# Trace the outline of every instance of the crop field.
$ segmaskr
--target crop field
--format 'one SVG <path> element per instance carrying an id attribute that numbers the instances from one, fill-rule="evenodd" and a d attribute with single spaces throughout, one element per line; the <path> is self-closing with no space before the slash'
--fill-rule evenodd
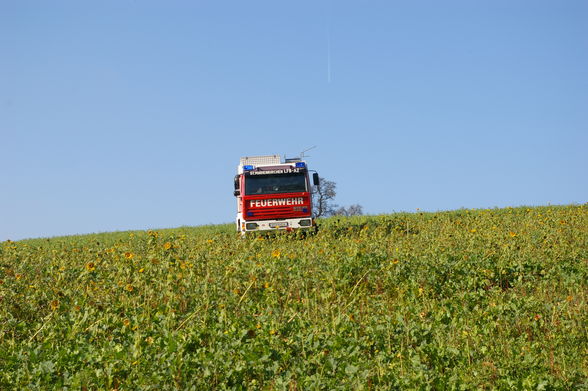
<path id="1" fill-rule="evenodd" d="M 492 389 L 565 390 L 588 389 L 588 205 L 580 205 L 384 215 L 322 220 L 318 235 L 285 234 L 239 238 L 230 225 L 100 234 L 0 243 L 0 389 L 151 390 L 172 389 L 191 390 L 222 389 L 287 390 Z"/>

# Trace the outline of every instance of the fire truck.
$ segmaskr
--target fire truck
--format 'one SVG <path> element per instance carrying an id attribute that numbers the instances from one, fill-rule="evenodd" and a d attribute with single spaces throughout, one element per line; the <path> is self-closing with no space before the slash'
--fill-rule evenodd
<path id="1" fill-rule="evenodd" d="M 316 227 L 312 215 L 311 184 L 309 180 L 309 172 L 306 162 L 299 158 L 283 159 L 278 155 L 269 155 L 265 156 L 241 157 L 234 181 L 234 195 L 237 200 L 237 207 L 236 228 L 243 236 L 247 232 L 256 231 L 306 229 Z M 314 185 L 318 187 L 319 181 L 318 173 L 314 172 L 312 176 Z"/>

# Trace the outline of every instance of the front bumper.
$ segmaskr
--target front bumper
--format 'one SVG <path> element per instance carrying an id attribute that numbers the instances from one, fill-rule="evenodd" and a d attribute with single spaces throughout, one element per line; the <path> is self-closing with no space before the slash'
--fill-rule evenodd
<path id="1" fill-rule="evenodd" d="M 262 231 L 273 230 L 281 230 L 304 229 L 314 227 L 314 220 L 310 217 L 303 217 L 301 218 L 297 218 L 274 220 L 250 220 L 241 222 L 241 231 L 244 232 Z"/>

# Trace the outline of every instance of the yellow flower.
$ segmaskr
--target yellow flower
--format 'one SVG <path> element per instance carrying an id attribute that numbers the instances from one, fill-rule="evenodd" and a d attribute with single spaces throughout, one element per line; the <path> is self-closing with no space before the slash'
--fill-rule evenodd
<path id="1" fill-rule="evenodd" d="M 400 261 L 396 258 L 392 260 L 393 265 L 394 264 L 398 264 L 399 262 Z"/>
<path id="2" fill-rule="evenodd" d="M 475 228 L 473 229 L 470 230 L 471 233 L 475 233 L 477 231 Z"/>
<path id="3" fill-rule="evenodd" d="M 86 269 L 91 272 L 92 270 L 93 272 L 96 268 L 96 265 L 92 262 L 88 262 L 86 265 Z"/>
<path id="4" fill-rule="evenodd" d="M 125 252 L 124 256 L 128 259 L 130 260 L 131 259 L 135 256 L 134 255 L 132 252 Z"/>
<path id="5" fill-rule="evenodd" d="M 511 231 L 512 232 L 509 232 L 510 237 L 515 237 L 518 235 L 516 233 Z"/>
<path id="6" fill-rule="evenodd" d="M 123 325 L 126 327 L 128 327 L 130 324 L 131 323 L 130 320 L 125 318 L 123 321 Z"/>
<path id="7" fill-rule="evenodd" d="M 132 292 L 134 289 L 133 285 L 129 284 L 127 284 L 125 288 L 127 291 Z"/>
<path id="8" fill-rule="evenodd" d="M 277 250 L 272 251 L 272 257 L 274 257 L 279 258 L 281 255 L 281 251 L 276 249 Z"/>
<path id="9" fill-rule="evenodd" d="M 50 307 L 52 310 L 56 310 L 59 306 L 59 301 L 57 300 L 52 300 L 50 303 Z"/>
<path id="10" fill-rule="evenodd" d="M 137 272 L 142 273 L 144 272 L 144 268 L 140 268 L 142 269 L 138 269 L 140 270 Z"/>
<path id="11" fill-rule="evenodd" d="M 147 344 L 151 344 L 155 341 L 154 340 L 150 335 L 149 337 L 145 338 L 145 342 L 149 343 Z"/>
<path id="12" fill-rule="evenodd" d="M 164 245 L 164 249 L 167 250 L 169 250 L 172 246 L 173 245 L 169 242 L 166 242 Z"/>

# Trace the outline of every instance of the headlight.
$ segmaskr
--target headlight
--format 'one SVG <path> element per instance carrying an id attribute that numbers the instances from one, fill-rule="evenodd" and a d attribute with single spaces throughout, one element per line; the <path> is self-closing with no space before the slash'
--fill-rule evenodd
<path id="1" fill-rule="evenodd" d="M 299 225 L 302 227 L 308 227 L 312 225 L 312 220 L 310 219 L 299 220 Z"/>
<path id="2" fill-rule="evenodd" d="M 257 223 L 246 223 L 245 226 L 246 230 L 253 230 L 257 229 L 258 225 Z"/>

